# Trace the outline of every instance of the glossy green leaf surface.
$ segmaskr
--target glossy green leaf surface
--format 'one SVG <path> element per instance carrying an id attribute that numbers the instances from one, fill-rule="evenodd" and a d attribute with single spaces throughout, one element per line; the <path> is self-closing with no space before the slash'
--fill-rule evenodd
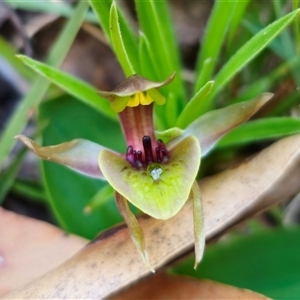
<path id="1" fill-rule="evenodd" d="M 130 163 L 122 157 L 107 150 L 101 151 L 99 157 L 99 165 L 105 177 L 115 190 L 123 196 L 130 202 L 145 213 L 157 219 L 168 219 L 176 214 L 188 199 L 192 185 L 197 174 L 200 164 L 201 154 L 199 144 L 195 137 L 189 136 L 177 144 L 170 150 L 168 162 L 163 164 L 150 164 L 146 170 L 143 168 L 139 169 L 132 167 Z M 152 174 L 153 169 L 159 173 Z M 155 179 L 155 174 L 159 175 Z M 156 165 L 150 169 L 152 165 Z"/>
<path id="2" fill-rule="evenodd" d="M 300 296 L 300 287 L 299 283 L 300 273 L 300 258 L 299 254 L 300 240 L 300 227 L 292 229 L 286 228 L 263 232 L 248 237 L 242 236 L 228 242 L 220 243 L 207 247 L 204 257 L 196 272 L 192 271 L 193 260 L 191 259 L 175 268 L 175 273 L 190 275 L 199 278 L 204 278 L 243 288 L 254 290 L 274 299 L 298 299 Z"/>
<path id="3" fill-rule="evenodd" d="M 58 220 L 65 230 L 78 234 L 87 238 L 94 238 L 99 231 L 111 226 L 117 222 L 121 221 L 121 217 L 115 205 L 113 197 L 98 209 L 94 210 L 88 214 L 84 213 L 84 208 L 90 201 L 106 183 L 97 179 L 93 179 L 79 174 L 63 166 L 47 161 L 41 161 L 43 169 L 44 180 L 50 200 L 51 206 Z M 116 150 L 125 151 L 126 147 L 124 141 L 119 125 L 71 97 L 66 95 L 55 100 L 50 101 L 43 104 L 40 109 L 40 123 L 46 122 L 50 123 L 43 132 L 43 145 L 53 145 L 77 138 L 83 138 L 106 146 Z"/>

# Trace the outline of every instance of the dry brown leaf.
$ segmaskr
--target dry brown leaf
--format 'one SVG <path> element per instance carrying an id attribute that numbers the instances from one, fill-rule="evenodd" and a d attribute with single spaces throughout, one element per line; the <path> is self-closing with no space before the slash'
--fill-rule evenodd
<path id="1" fill-rule="evenodd" d="M 182 276 L 176 276 L 168 275 L 164 273 L 159 273 L 144 280 L 115 296 L 110 298 L 112 300 L 153 300 L 172 299 L 183 300 L 190 299 L 188 300 L 207 299 L 270 299 L 262 295 L 246 289 L 243 289 L 220 283 L 215 282 L 208 280 L 198 280 L 193 278 Z"/>
<path id="2" fill-rule="evenodd" d="M 24 285 L 46 273 L 60 264 L 72 256 L 87 243 L 87 241 L 74 235 L 67 235 L 61 230 L 47 223 L 26 217 L 7 211 L 0 207 L 0 296 L 15 289 L 19 288 Z"/>
<path id="3" fill-rule="evenodd" d="M 204 209 L 206 233 L 207 239 L 213 238 L 238 222 L 253 214 L 265 209 L 277 202 L 286 200 L 300 191 L 300 134 L 282 140 L 267 148 L 251 160 L 244 163 L 238 167 L 207 179 L 201 183 Z M 149 275 L 150 271 L 143 263 L 130 238 L 127 228 L 123 225 L 107 232 L 63 264 L 54 270 L 14 294 L 8 295 L 12 298 L 102 298 L 107 297 L 117 292 L 141 278 Z M 188 202 L 176 216 L 166 221 L 161 221 L 146 217 L 138 219 L 144 231 L 147 248 L 152 266 L 157 269 L 162 267 L 193 249 L 193 235 L 192 204 Z"/>

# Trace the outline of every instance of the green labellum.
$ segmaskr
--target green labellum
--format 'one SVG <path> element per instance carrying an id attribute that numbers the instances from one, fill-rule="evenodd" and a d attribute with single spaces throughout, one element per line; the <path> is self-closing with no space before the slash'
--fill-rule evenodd
<path id="1" fill-rule="evenodd" d="M 112 187 L 134 205 L 147 214 L 158 219 L 168 219 L 175 215 L 181 208 L 187 200 L 192 186 L 200 166 L 201 153 L 198 140 L 193 136 L 188 136 L 172 148 L 169 153 L 169 160 L 166 164 L 153 163 L 149 164 L 146 170 L 143 169 L 139 170 L 131 166 L 129 162 L 122 157 L 108 150 L 101 151 L 99 155 L 99 166 L 105 177 Z"/>

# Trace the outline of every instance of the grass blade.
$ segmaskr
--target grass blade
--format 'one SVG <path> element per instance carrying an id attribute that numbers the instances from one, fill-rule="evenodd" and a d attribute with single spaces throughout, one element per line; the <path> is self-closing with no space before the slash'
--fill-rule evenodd
<path id="1" fill-rule="evenodd" d="M 208 97 L 211 91 L 214 84 L 214 82 L 213 81 L 209 81 L 198 91 L 188 103 L 180 115 L 178 119 L 177 124 L 176 126 L 180 128 L 185 128 L 196 119 L 200 116 L 198 111 L 201 111 L 201 107 Z"/>
<path id="2" fill-rule="evenodd" d="M 279 37 L 280 47 L 280 52 L 283 58 L 287 60 L 292 57 L 296 55 L 295 47 L 294 42 L 289 31 L 284 31 Z M 300 74 L 299 72 L 300 62 L 298 59 L 298 63 L 296 65 L 292 65 L 290 66 L 294 81 L 298 87 L 300 84 Z M 281 2 L 273 0 L 273 4 L 276 16 L 279 18 L 281 17 L 283 9 Z"/>
<path id="3" fill-rule="evenodd" d="M 225 136 L 218 142 L 217 148 L 225 147 L 238 146 L 249 143 L 254 142 L 271 139 L 275 139 L 289 135 L 300 133 L 300 119 L 293 118 L 287 117 L 277 117 L 272 118 L 267 118 L 251 121 L 244 124 L 236 128 L 230 132 Z"/>
<path id="4" fill-rule="evenodd" d="M 34 83 L 28 94 L 22 100 L 9 121 L 3 134 L 0 139 L 0 167 L 2 166 L 6 158 L 16 142 L 13 138 L 16 134 L 22 132 L 28 120 L 28 116 L 29 112 L 32 108 L 37 106 L 44 96 L 51 82 L 44 78 L 38 78 Z M 88 3 L 84 1 L 79 3 L 74 12 L 72 19 L 70 19 L 60 34 L 51 51 L 47 60 L 48 63 L 58 67 L 62 62 L 66 55 L 81 25 L 88 8 Z"/>
<path id="5" fill-rule="evenodd" d="M 299 59 L 298 57 L 294 56 L 289 60 L 284 62 L 265 76 L 261 77 L 244 87 L 243 88 L 243 92 L 242 92 L 234 99 L 230 100 L 230 103 L 235 103 L 245 101 L 250 98 L 252 98 L 256 96 L 256 95 L 265 91 L 271 90 L 274 85 L 288 75 L 290 71 L 290 66 L 294 66 L 298 63 Z"/>
<path id="6" fill-rule="evenodd" d="M 164 79 L 176 70 L 177 75 L 174 81 L 168 86 L 163 88 L 162 91 L 166 96 L 171 92 L 176 95 L 176 107 L 175 111 L 177 115 L 183 107 L 186 100 L 185 95 L 185 90 L 181 76 L 181 72 L 182 68 L 174 33 L 172 30 L 173 26 L 172 25 L 171 20 L 166 1 L 156 1 L 152 0 L 142 1 L 136 0 L 135 2 L 138 15 L 138 18 L 142 33 L 145 35 L 149 44 L 150 51 L 154 54 L 154 60 L 152 57 L 148 57 L 152 64 L 154 69 L 160 72 L 156 73 L 156 77 L 150 79 L 159 81 Z M 164 108 L 166 111 L 167 107 Z"/>
<path id="7" fill-rule="evenodd" d="M 207 81 L 211 80 L 212 75 L 216 65 L 218 61 L 219 54 L 229 25 L 236 5 L 236 1 L 215 1 L 208 23 L 202 43 L 200 55 L 198 58 L 196 69 L 196 83 L 194 89 L 195 92 L 199 90 Z M 203 66 L 209 59 L 210 63 L 206 65 L 205 72 L 202 72 Z"/>
<path id="8" fill-rule="evenodd" d="M 234 36 L 238 27 L 240 24 L 245 11 L 249 3 L 249 0 L 245 0 L 241 1 L 237 1 L 236 4 L 234 14 L 232 15 L 232 19 L 230 24 L 229 27 L 228 31 L 227 48 L 231 45 L 234 38 Z"/>
<path id="9" fill-rule="evenodd" d="M 2 56 L 18 73 L 26 79 L 30 79 L 31 80 L 35 78 L 35 74 L 17 59 L 15 55 L 16 54 L 16 50 L 6 41 L 0 36 L 0 56 Z"/>
<path id="10" fill-rule="evenodd" d="M 203 113 L 209 110 L 213 106 L 213 102 L 214 98 L 234 76 L 244 67 L 267 46 L 272 42 L 279 33 L 283 30 L 294 20 L 298 17 L 300 10 L 299 9 L 288 14 L 276 21 L 272 23 L 262 30 L 248 41 L 248 42 L 237 51 L 223 67 L 220 71 L 215 78 L 215 84 L 209 100 L 210 101 L 206 101 L 206 107 L 202 110 Z"/>
<path id="11" fill-rule="evenodd" d="M 35 13 L 37 12 L 50 13 L 56 14 L 63 17 L 70 18 L 72 17 L 74 12 L 74 8 L 66 3 L 62 1 L 56 1 L 54 6 L 53 1 L 49 0 L 37 1 L 21 1 L 9 0 L 5 0 L 5 3 L 9 6 L 15 9 L 20 9 L 28 11 L 31 11 Z M 85 17 L 85 21 L 93 23 L 97 23 L 97 19 L 95 15 L 93 13 L 87 12 Z"/>
<path id="12" fill-rule="evenodd" d="M 4 172 L 0 174 L 0 205 L 2 204 L 5 199 L 6 196 L 12 186 L 23 161 L 23 159 L 27 151 L 25 147 L 18 153 L 18 154 L 16 158 L 12 163 Z"/>
<path id="13" fill-rule="evenodd" d="M 136 71 L 139 71 L 139 57 L 137 56 L 138 50 L 138 44 L 137 37 L 135 33 L 132 29 L 127 20 L 124 16 L 124 14 L 121 9 L 117 7 L 118 18 L 120 29 L 122 36 L 123 43 L 130 61 Z M 110 31 L 109 18 L 111 6 L 113 2 L 112 0 L 105 0 L 101 1 L 95 0 L 91 0 L 89 1 L 98 19 L 99 23 L 107 38 L 111 43 L 111 35 Z"/>
<path id="14" fill-rule="evenodd" d="M 70 94 L 74 96 L 86 104 L 96 109 L 101 113 L 111 118 L 112 119 L 116 119 L 116 115 L 110 107 L 110 102 L 107 100 L 97 95 L 97 90 L 89 84 L 82 81 L 66 73 L 61 71 L 42 63 L 25 56 L 19 55 L 18 57 L 27 65 L 35 71 L 46 78 L 50 80 Z"/>
<path id="15" fill-rule="evenodd" d="M 12 191 L 17 194 L 21 195 L 21 196 L 36 202 L 47 202 L 48 198 L 47 200 L 46 194 L 42 187 L 30 182 L 16 180 L 12 186 Z"/>
<path id="16" fill-rule="evenodd" d="M 121 65 L 126 77 L 128 77 L 131 75 L 135 74 L 135 72 L 125 48 L 122 37 L 122 34 L 120 30 L 120 25 L 118 19 L 118 15 L 117 8 L 115 2 L 113 2 L 111 6 L 109 18 L 109 24 L 111 40 L 114 51 L 117 57 L 119 62 Z"/>

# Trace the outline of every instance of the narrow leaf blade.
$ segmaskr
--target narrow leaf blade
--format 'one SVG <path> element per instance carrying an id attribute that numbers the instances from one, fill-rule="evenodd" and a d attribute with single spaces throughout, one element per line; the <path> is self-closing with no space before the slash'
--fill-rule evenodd
<path id="1" fill-rule="evenodd" d="M 269 45 L 271 41 L 294 20 L 297 18 L 300 12 L 300 8 L 290 13 L 276 21 L 272 23 L 268 26 L 262 30 L 252 38 L 241 48 L 240 48 L 222 68 L 215 78 L 216 83 L 211 97 L 213 98 L 229 81 L 235 75 L 256 56 L 268 45 Z"/>
<path id="2" fill-rule="evenodd" d="M 111 6 L 109 18 L 109 26 L 112 45 L 115 53 L 119 61 L 126 76 L 127 78 L 131 75 L 135 74 L 135 72 L 132 63 L 131 63 L 125 47 L 124 44 L 120 27 L 118 16 L 117 8 L 115 2 L 113 2 Z"/>
<path id="3" fill-rule="evenodd" d="M 219 142 L 217 146 L 219 148 L 225 147 L 238 146 L 253 142 L 256 142 L 264 140 L 280 138 L 289 135 L 296 134 L 300 133 L 300 119 L 293 118 L 287 117 L 276 117 L 274 118 L 267 118 L 248 122 L 226 134 Z"/>
<path id="4" fill-rule="evenodd" d="M 138 15 L 138 18 L 142 33 L 145 35 L 149 44 L 149 51 L 155 54 L 147 58 L 151 61 L 154 69 L 159 71 L 156 75 L 156 77 L 150 79 L 160 80 L 172 73 L 176 71 L 177 75 L 173 83 L 166 87 L 162 90 L 166 97 L 170 93 L 174 93 L 176 96 L 176 102 L 175 112 L 177 115 L 184 105 L 186 99 L 185 94 L 185 88 L 181 77 L 182 69 L 179 56 L 177 42 L 176 43 L 174 32 L 172 32 L 172 24 L 166 0 L 161 1 L 149 0 L 144 1 L 136 0 L 135 2 Z M 165 124 L 166 127 L 174 126 L 174 122 L 173 124 Z M 165 113 L 167 110 L 167 106 L 162 108 Z"/>
<path id="5" fill-rule="evenodd" d="M 100 97 L 97 93 L 96 89 L 88 84 L 66 73 L 42 63 L 25 56 L 19 55 L 18 57 L 27 65 L 35 71 L 50 80 L 57 85 L 69 93 L 88 105 L 96 109 L 104 115 L 112 119 L 116 119 L 116 115 L 112 109 L 111 109 L 109 101 L 105 99 Z"/>
<path id="6" fill-rule="evenodd" d="M 38 78 L 33 84 L 29 92 L 22 100 L 7 125 L 5 131 L 2 135 L 0 141 L 0 167 L 1 167 L 15 143 L 14 136 L 22 131 L 27 123 L 28 119 L 27 118 L 30 110 L 34 107 L 38 105 L 44 96 L 51 82 L 43 78 Z M 67 23 L 62 32 L 61 32 L 52 49 L 47 60 L 50 63 L 54 66 L 58 66 L 62 63 L 81 25 L 88 8 L 88 3 L 83 1 L 78 4 L 71 19 Z"/>
<path id="7" fill-rule="evenodd" d="M 177 123 L 178 128 L 184 128 L 200 116 L 201 111 L 201 107 L 203 106 L 211 91 L 214 84 L 214 82 L 213 81 L 209 81 L 199 90 L 187 104 L 184 109 L 179 116 Z"/>
<path id="8" fill-rule="evenodd" d="M 215 1 L 213 9 L 211 13 L 202 43 L 201 51 L 198 60 L 196 68 L 196 77 L 195 92 L 201 88 L 207 81 L 211 80 L 212 75 L 215 67 L 218 61 L 219 54 L 223 43 L 225 38 L 226 33 L 231 20 L 235 7 L 237 1 Z M 208 58 L 210 60 L 210 64 L 206 66 L 206 70 L 204 74 L 202 71 L 203 65 Z"/>
<path id="9" fill-rule="evenodd" d="M 120 30 L 121 31 L 125 49 L 126 48 L 129 59 L 132 64 L 134 69 L 137 71 L 139 70 L 139 58 L 137 54 L 138 50 L 138 43 L 136 34 L 129 24 L 128 19 L 124 17 L 124 14 L 120 7 L 117 7 L 117 11 L 118 15 Z M 105 0 L 101 1 L 95 0 L 89 0 L 90 4 L 96 14 L 101 27 L 105 34 L 107 40 L 111 42 L 111 38 L 109 22 L 109 14 L 111 6 L 113 1 L 111 0 Z"/>

